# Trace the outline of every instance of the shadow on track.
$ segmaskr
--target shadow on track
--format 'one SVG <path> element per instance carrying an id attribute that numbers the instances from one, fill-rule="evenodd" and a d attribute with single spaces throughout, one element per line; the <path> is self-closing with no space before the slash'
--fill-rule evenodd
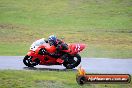
<path id="1" fill-rule="evenodd" d="M 29 70 L 35 70 L 48 71 L 77 71 L 77 69 L 64 69 L 52 68 L 42 68 L 30 67 L 25 67 L 22 69 Z"/>

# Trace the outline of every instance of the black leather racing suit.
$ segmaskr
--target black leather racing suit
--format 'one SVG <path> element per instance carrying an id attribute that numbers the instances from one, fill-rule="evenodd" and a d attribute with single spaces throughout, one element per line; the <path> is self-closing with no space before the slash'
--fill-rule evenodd
<path id="1" fill-rule="evenodd" d="M 57 40 L 57 44 L 53 46 L 57 47 L 56 48 L 56 52 L 52 53 L 48 53 L 48 55 L 53 57 L 58 58 L 63 54 L 65 53 L 61 51 L 64 50 L 68 50 L 68 45 L 62 41 L 58 39 Z M 51 43 L 50 45 L 52 45 Z M 62 57 L 62 59 L 63 59 L 63 58 Z"/>

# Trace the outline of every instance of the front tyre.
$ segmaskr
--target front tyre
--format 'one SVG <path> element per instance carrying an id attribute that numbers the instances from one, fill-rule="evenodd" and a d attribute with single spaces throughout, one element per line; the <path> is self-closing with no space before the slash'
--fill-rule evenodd
<path id="1" fill-rule="evenodd" d="M 63 66 L 64 66 L 68 69 L 72 69 L 76 67 L 80 64 L 81 60 L 81 56 L 78 54 L 74 55 L 76 56 L 66 56 L 64 61 Z"/>
<path id="2" fill-rule="evenodd" d="M 33 67 L 37 65 L 37 63 L 33 62 L 32 59 L 34 57 L 26 55 L 23 60 L 23 62 L 26 66 L 31 67 Z"/>

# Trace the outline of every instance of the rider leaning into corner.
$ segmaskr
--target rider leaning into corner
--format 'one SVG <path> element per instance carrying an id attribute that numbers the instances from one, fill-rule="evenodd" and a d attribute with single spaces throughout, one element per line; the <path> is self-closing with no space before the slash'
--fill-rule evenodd
<path id="1" fill-rule="evenodd" d="M 60 57 L 60 53 L 63 53 L 60 51 L 64 50 L 68 50 L 68 45 L 61 40 L 59 39 L 54 35 L 50 35 L 47 42 L 45 39 L 46 43 L 48 42 L 50 45 L 51 47 L 52 45 L 56 47 L 56 52 L 52 53 L 46 52 L 45 50 L 41 49 L 39 53 L 42 54 L 46 54 L 52 57 L 59 58 Z M 61 57 L 62 61 L 63 59 L 64 61 L 67 54 L 65 54 Z"/>
<path id="2" fill-rule="evenodd" d="M 56 47 L 56 52 L 52 53 L 48 53 L 48 55 L 54 57 L 59 58 L 60 56 L 60 52 L 63 50 L 68 50 L 68 45 L 61 40 L 56 37 L 55 35 L 51 35 L 50 37 L 49 35 L 48 41 L 51 46 L 52 46 L 52 45 Z M 64 55 L 60 58 L 64 60 L 65 59 Z"/>

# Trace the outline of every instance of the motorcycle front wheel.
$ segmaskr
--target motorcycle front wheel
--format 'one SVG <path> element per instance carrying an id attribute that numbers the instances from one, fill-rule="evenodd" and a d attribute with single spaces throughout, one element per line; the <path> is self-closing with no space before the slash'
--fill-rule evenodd
<path id="1" fill-rule="evenodd" d="M 35 66 L 39 64 L 37 63 L 32 61 L 32 58 L 34 57 L 26 55 L 23 60 L 23 62 L 26 66 L 30 67 L 34 67 Z"/>
<path id="2" fill-rule="evenodd" d="M 72 69 L 76 67 L 80 64 L 81 60 L 81 56 L 78 54 L 77 54 L 73 56 L 67 55 L 65 55 L 65 59 L 63 65 L 64 66 L 68 69 Z"/>

